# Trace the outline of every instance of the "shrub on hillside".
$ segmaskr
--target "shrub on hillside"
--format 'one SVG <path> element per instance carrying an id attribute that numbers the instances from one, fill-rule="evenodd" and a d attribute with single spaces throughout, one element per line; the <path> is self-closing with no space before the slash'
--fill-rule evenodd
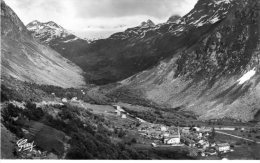
<path id="1" fill-rule="evenodd" d="M 59 114 L 55 118 L 42 110 L 41 108 L 37 108 L 35 104 L 31 102 L 26 102 L 26 109 L 21 109 L 11 104 L 2 110 L 3 123 L 8 129 L 14 133 L 19 137 L 24 137 L 23 133 L 21 129 L 25 125 L 22 123 L 17 123 L 12 119 L 15 117 L 19 117 L 19 119 L 30 119 L 35 121 L 39 121 L 42 123 L 65 133 L 70 137 L 69 143 L 70 147 L 67 153 L 66 158 L 71 159 L 142 159 L 146 158 L 142 153 L 138 153 L 134 150 L 124 144 L 118 144 L 110 141 L 110 137 L 112 133 L 105 127 L 108 123 L 104 117 L 93 114 L 84 109 L 75 107 L 74 106 L 66 105 L 61 109 Z M 125 131 L 121 130 L 117 133 L 121 136 L 125 136 Z M 57 151 L 53 151 L 60 156 L 63 154 Z M 53 152 L 50 148 L 48 152 Z"/>
<path id="2" fill-rule="evenodd" d="M 23 110 L 18 107 L 10 103 L 7 107 L 2 109 L 1 113 L 2 117 L 2 120 L 1 120 L 4 126 L 17 136 L 19 137 L 23 137 L 24 135 L 21 129 L 21 128 L 20 124 L 15 121 L 14 118 L 15 118 L 19 117 L 22 111 Z"/>
<path id="3" fill-rule="evenodd" d="M 28 119 L 29 117 L 29 121 L 30 120 L 40 121 L 38 120 L 44 116 L 44 113 L 42 109 L 41 108 L 37 108 L 35 103 L 29 102 L 27 102 L 25 106 L 26 108 L 23 112 L 25 113 L 23 113 Z"/>
<path id="4" fill-rule="evenodd" d="M 18 93 L 14 90 L 10 89 L 4 85 L 1 84 L 1 100 L 2 102 L 7 101 L 15 100 L 16 101 L 21 102 L 23 101 L 23 97 Z"/>
<path id="5" fill-rule="evenodd" d="M 69 143 L 71 147 L 68 152 L 66 156 L 69 159 L 122 159 L 126 157 L 131 158 L 144 158 L 142 154 L 136 157 L 136 153 L 124 147 L 122 151 L 120 146 L 113 143 L 110 140 L 111 131 L 108 131 L 104 126 L 106 121 L 103 116 L 94 115 L 86 110 L 81 108 L 79 108 L 69 105 L 65 105 L 62 109 L 61 113 L 59 115 L 64 118 L 69 118 L 67 123 L 64 122 L 64 120 L 56 120 L 52 117 L 48 115 L 48 120 L 46 123 L 51 126 L 68 134 L 71 138 L 68 143 Z M 84 118 L 88 119 L 89 122 L 82 122 L 78 116 L 84 115 Z M 125 132 L 122 130 L 120 130 L 119 133 L 120 136 L 124 136 Z"/>
<path id="6" fill-rule="evenodd" d="M 136 138 L 132 138 L 131 141 L 131 143 L 136 144 L 134 143 L 138 143 L 137 142 Z"/>

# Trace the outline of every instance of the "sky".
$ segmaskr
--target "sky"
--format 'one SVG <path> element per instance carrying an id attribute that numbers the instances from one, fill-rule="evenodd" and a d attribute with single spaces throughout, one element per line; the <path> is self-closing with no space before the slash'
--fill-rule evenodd
<path id="1" fill-rule="evenodd" d="M 150 19 L 157 24 L 160 23 L 166 22 L 171 15 L 178 15 L 182 16 L 188 13 L 194 6 L 197 0 L 5 0 L 6 3 L 13 9 L 23 22 L 25 25 L 34 20 L 37 20 L 43 22 L 53 21 L 78 35 L 83 35 L 80 37 L 92 37 L 91 33 L 96 36 L 93 37 L 105 37 L 111 34 L 118 31 L 122 31 L 130 27 L 138 26 L 143 21 Z"/>

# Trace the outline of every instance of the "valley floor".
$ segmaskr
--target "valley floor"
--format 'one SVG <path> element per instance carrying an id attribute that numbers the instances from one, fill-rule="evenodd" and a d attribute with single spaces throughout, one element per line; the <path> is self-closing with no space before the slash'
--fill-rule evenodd
<path id="1" fill-rule="evenodd" d="M 1 103 L 1 111 L 2 119 L 1 124 L 2 128 L 1 137 L 8 137 L 1 147 L 2 154 L 1 158 L 9 158 L 72 159 L 145 159 L 221 159 L 225 158 L 230 159 L 260 159 L 260 129 L 257 124 L 228 121 L 223 120 L 222 121 L 199 121 L 192 113 L 182 111 L 163 108 L 156 108 L 119 102 L 113 102 L 101 94 L 94 97 L 89 95 L 89 91 L 93 95 L 93 89 L 61 89 L 56 87 L 23 85 L 23 89 L 17 84 L 14 90 L 26 90 L 22 97 L 17 92 L 13 92 L 8 89 L 8 85 L 2 89 L 3 97 L 8 99 Z M 30 142 L 34 141 L 37 148 L 33 153 L 19 152 L 16 142 L 22 138 L 26 138 Z M 176 134 L 177 130 L 180 134 L 180 142 L 176 143 L 165 144 L 165 138 Z M 230 148 L 226 153 L 220 152 L 214 144 L 220 144 L 227 143 Z M 113 156 L 107 155 L 110 149 L 116 152 Z M 32 102 L 24 100 L 28 95 Z M 38 97 L 33 100 L 33 96 Z M 93 146 L 91 149 L 87 146 Z M 214 134 L 212 130 L 214 127 Z"/>

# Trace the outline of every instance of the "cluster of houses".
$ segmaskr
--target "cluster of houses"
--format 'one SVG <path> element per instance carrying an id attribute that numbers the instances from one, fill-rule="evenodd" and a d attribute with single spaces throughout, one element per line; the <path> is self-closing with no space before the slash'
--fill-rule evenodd
<path id="1" fill-rule="evenodd" d="M 184 127 L 168 126 L 160 124 L 155 124 L 147 122 L 137 117 L 132 117 L 141 122 L 138 128 L 139 134 L 145 138 L 153 140 L 152 146 L 155 147 L 162 145 L 177 146 L 185 145 L 190 147 L 191 150 L 195 151 L 194 153 L 200 154 L 202 156 L 216 155 L 219 153 L 224 153 L 232 151 L 230 144 L 226 143 L 219 143 L 212 141 L 210 141 L 210 137 L 214 129 L 210 127 Z M 126 118 L 126 116 L 132 116 L 118 105 L 114 105 L 115 110 L 115 114 L 122 117 L 122 118 Z M 223 128 L 217 128 L 217 130 L 221 130 Z M 231 127 L 230 130 L 234 130 Z"/>
<path id="2" fill-rule="evenodd" d="M 72 97 L 70 101 L 73 102 L 78 102 L 80 101 L 76 98 L 78 97 L 73 97 L 73 99 Z M 68 103 L 69 100 L 66 98 L 62 98 L 62 102 L 64 103 Z"/>
<path id="3" fill-rule="evenodd" d="M 156 140 L 160 140 L 159 142 L 163 144 L 172 145 L 180 144 L 180 140 L 181 136 L 180 133 L 180 129 L 176 127 L 170 127 L 158 124 L 147 123 L 143 123 L 139 126 L 138 130 L 142 136 L 143 136 L 150 139 Z"/>
<path id="4" fill-rule="evenodd" d="M 183 127 L 181 128 L 173 126 L 171 127 L 166 126 L 157 124 L 146 123 L 142 123 L 139 127 L 138 132 L 143 136 L 150 139 L 156 140 L 157 143 L 156 146 L 160 145 L 160 143 L 166 145 L 176 146 L 182 144 L 188 146 L 192 149 L 196 149 L 197 152 L 201 154 L 201 156 L 217 155 L 219 153 L 225 153 L 231 151 L 230 146 L 228 143 L 218 143 L 210 141 L 209 142 L 209 138 L 212 132 L 212 128 L 208 127 L 192 127 L 194 128 L 188 127 Z M 155 147 L 155 143 L 151 144 Z"/>
<path id="5" fill-rule="evenodd" d="M 182 142 L 188 146 L 192 147 L 193 148 L 197 148 L 197 149 L 201 155 L 201 156 L 216 155 L 219 153 L 226 153 L 232 151 L 234 151 L 230 148 L 230 144 L 228 143 L 217 143 L 214 141 L 209 141 L 209 138 L 212 133 L 213 129 L 209 127 L 197 127 L 189 128 L 185 127 L 180 131 L 182 131 L 181 136 L 181 142 Z"/>

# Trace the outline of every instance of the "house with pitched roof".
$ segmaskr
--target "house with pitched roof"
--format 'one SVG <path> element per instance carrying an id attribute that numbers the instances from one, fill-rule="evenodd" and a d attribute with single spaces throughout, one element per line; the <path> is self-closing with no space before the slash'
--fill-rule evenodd
<path id="1" fill-rule="evenodd" d="M 165 137 L 165 135 L 163 140 L 164 144 L 180 144 L 180 132 L 178 127 L 178 133 L 176 134 L 170 134 L 170 135 Z"/>
<path id="2" fill-rule="evenodd" d="M 216 145 L 218 151 L 220 152 L 224 152 L 225 153 L 230 150 L 230 145 L 227 143 L 221 143 Z"/>

